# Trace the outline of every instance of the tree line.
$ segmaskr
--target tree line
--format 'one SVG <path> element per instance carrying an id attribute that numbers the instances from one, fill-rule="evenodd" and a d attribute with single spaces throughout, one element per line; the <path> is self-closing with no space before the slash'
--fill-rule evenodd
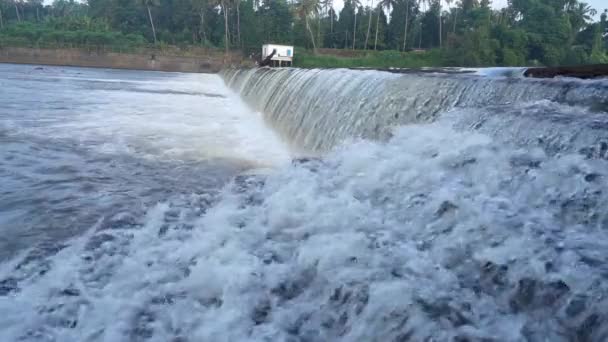
<path id="1" fill-rule="evenodd" d="M 258 52 L 263 43 L 290 44 L 315 51 L 321 48 L 347 50 L 387 50 L 402 51 L 439 49 L 446 65 L 480 66 L 497 65 L 607 63 L 608 10 L 602 10 L 599 21 L 592 20 L 599 12 L 579 0 L 509 0 L 506 8 L 493 9 L 489 0 L 362 0 L 345 0 L 343 8 L 337 13 L 332 0 L 89 0 L 83 3 L 72 0 L 57 0 L 46 6 L 41 0 L 0 0 L 0 42 L 9 38 L 21 39 L 29 42 L 66 41 L 85 44 L 154 44 L 191 45 Z"/>

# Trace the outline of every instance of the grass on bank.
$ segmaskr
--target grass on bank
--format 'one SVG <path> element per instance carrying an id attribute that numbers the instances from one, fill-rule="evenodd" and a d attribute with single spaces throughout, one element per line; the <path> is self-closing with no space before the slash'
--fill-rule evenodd
<path id="1" fill-rule="evenodd" d="M 304 68 L 354 68 L 358 67 L 369 68 L 412 68 L 431 67 L 446 66 L 445 59 L 441 50 L 432 50 L 416 52 L 382 51 L 370 51 L 359 56 L 349 57 L 342 57 L 324 54 L 319 54 L 315 55 L 308 51 L 300 49 L 295 51 L 294 60 L 294 66 Z"/>

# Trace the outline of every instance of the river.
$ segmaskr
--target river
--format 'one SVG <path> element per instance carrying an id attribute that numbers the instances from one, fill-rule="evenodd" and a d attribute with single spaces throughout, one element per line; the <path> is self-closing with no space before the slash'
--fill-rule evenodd
<path id="1" fill-rule="evenodd" d="M 359 70 L 228 70 L 219 75 L 165 73 L 55 67 L 0 65 L 0 341 L 605 341 L 608 337 L 608 202 L 606 191 L 608 172 L 608 85 L 607 81 L 527 80 L 517 77 L 517 71 L 483 70 L 473 74 L 419 73 L 402 74 Z"/>

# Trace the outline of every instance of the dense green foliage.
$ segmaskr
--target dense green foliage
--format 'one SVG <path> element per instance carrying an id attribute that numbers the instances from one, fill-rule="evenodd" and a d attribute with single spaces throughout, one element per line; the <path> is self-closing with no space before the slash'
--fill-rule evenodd
<path id="1" fill-rule="evenodd" d="M 380 51 L 370 51 L 355 57 L 339 57 L 331 55 L 318 54 L 316 55 L 305 52 L 301 52 L 295 55 L 295 59 L 294 63 L 299 67 L 308 68 L 351 68 L 358 67 L 381 68 L 414 68 L 438 66 L 445 65 L 447 61 L 442 50 L 434 49 L 422 53 L 412 52 L 402 52 L 390 50 Z"/>
<path id="2" fill-rule="evenodd" d="M 358 0 L 345 0 L 343 8 L 336 14 L 331 0 L 92 0 L 82 3 L 71 0 L 56 0 L 50 5 L 43 5 L 41 0 L 0 0 L 0 45 L 56 45 L 133 46 L 159 45 L 196 46 L 241 49 L 247 53 L 258 52 L 263 43 L 284 43 L 298 46 L 297 63 L 301 66 L 340 66 L 409 67 L 435 65 L 485 66 L 538 64 L 543 65 L 593 63 L 607 63 L 608 22 L 605 10 L 597 22 L 592 19 L 598 12 L 579 0 L 509 0 L 507 7 L 499 10 L 492 9 L 489 0 L 370 0 L 366 4 Z M 319 54 L 302 53 L 302 48 L 313 49 L 368 50 L 366 54 L 349 55 L 321 50 Z M 404 53 L 413 49 L 429 50 L 424 53 Z"/>
<path id="3" fill-rule="evenodd" d="M 86 17 L 58 21 L 53 19 L 47 21 L 41 24 L 37 24 L 29 22 L 23 22 L 9 26 L 0 32 L 0 44 L 6 45 L 21 46 L 61 47 L 66 46 L 104 46 L 120 48 L 124 49 L 146 45 L 145 37 L 137 34 L 124 34 L 118 31 L 113 31 L 98 22 L 92 21 Z"/>

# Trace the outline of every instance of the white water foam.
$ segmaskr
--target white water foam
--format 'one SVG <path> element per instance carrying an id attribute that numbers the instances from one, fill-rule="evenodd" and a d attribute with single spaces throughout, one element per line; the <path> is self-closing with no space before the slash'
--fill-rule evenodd
<path id="1" fill-rule="evenodd" d="M 15 277 L 15 290 L 0 298 L 0 340 L 38 341 L 361 341 L 434 340 L 565 341 L 572 337 L 600 342 L 608 334 L 606 322 L 608 284 L 604 279 L 608 241 L 607 195 L 598 191 L 605 183 L 608 161 L 586 159 L 578 155 L 547 156 L 541 150 L 525 150 L 493 141 L 487 135 L 455 132 L 448 124 L 439 123 L 401 127 L 388 143 L 361 142 L 331 152 L 324 160 L 313 160 L 279 168 L 264 177 L 239 178 L 216 199 L 201 196 L 172 198 L 151 208 L 140 223 L 121 217 L 105 218 L 113 224 L 101 223 L 91 235 L 80 238 L 51 256 L 23 262 L 24 266 L 1 269 L 0 279 Z"/>
<path id="2" fill-rule="evenodd" d="M 524 72 L 528 69 L 525 67 L 490 67 L 488 68 L 464 68 L 461 70 L 466 70 L 474 72 L 476 75 L 488 77 L 524 77 Z"/>
<path id="3" fill-rule="evenodd" d="M 113 94 L 107 91 L 106 95 L 115 98 L 117 106 L 113 108 L 101 108 L 86 115 L 76 125 L 93 131 L 105 138 L 115 136 L 125 139 L 125 145 L 134 145 L 157 151 L 164 157 L 172 159 L 195 158 L 230 158 L 246 160 L 264 165 L 273 165 L 289 161 L 289 152 L 273 131 L 265 126 L 261 115 L 248 109 L 237 96 L 224 86 L 222 80 L 216 75 L 182 75 L 177 80 L 156 82 L 148 82 L 142 89 L 161 91 L 165 90 L 191 92 L 203 96 L 191 96 L 179 94 L 172 94 L 138 93 L 141 102 L 130 108 L 124 105 L 130 103 L 131 94 L 123 92 Z M 104 115 L 107 111 L 122 114 L 109 116 Z M 145 107 L 146 112 L 153 113 L 153 118 L 140 110 Z"/>
<path id="4" fill-rule="evenodd" d="M 253 107 L 264 113 L 265 120 L 290 144 L 310 150 L 325 152 L 350 138 L 381 140 L 388 138 L 391 127 L 415 123 L 432 122 L 446 112 L 456 108 L 480 108 L 496 106 L 509 106 L 544 100 L 570 105 L 585 106 L 597 111 L 607 111 L 608 96 L 606 80 L 581 81 L 565 80 L 545 80 L 503 77 L 480 77 L 476 75 L 454 75 L 421 73 L 397 74 L 368 70 L 364 71 L 341 69 L 320 70 L 288 69 L 262 69 L 225 70 L 223 76 L 229 86 L 236 91 Z"/>
<path id="5" fill-rule="evenodd" d="M 24 121 L 20 128 L 25 133 L 52 138 L 74 140 L 83 146 L 96 146 L 101 153 L 126 153 L 153 159 L 172 161 L 193 161 L 217 158 L 234 159 L 260 166 L 270 166 L 289 162 L 291 153 L 286 146 L 272 130 L 266 127 L 261 114 L 251 110 L 230 90 L 226 87 L 219 76 L 208 74 L 188 74 L 116 72 L 108 70 L 97 70 L 66 68 L 45 67 L 42 71 L 33 69 L 30 74 L 22 73 L 15 87 L 24 83 L 36 91 L 36 86 L 45 89 L 35 100 L 32 106 L 44 101 L 44 108 L 40 108 L 41 113 L 50 112 L 54 115 L 46 118 L 34 113 L 30 122 Z M 19 98 L 14 101 L 27 106 L 26 99 Z M 27 120 L 15 113 L 16 120 Z M 52 85 L 57 83 L 62 85 L 55 90 Z M 36 122 L 49 122 L 38 126 Z"/>

